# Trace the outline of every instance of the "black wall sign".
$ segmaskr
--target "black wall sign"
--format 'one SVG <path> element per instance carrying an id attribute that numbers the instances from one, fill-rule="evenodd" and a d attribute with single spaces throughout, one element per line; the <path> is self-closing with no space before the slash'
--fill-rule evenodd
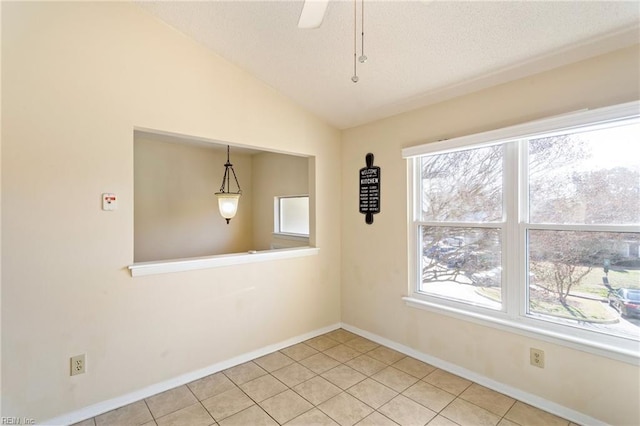
<path id="1" fill-rule="evenodd" d="M 366 215 L 365 220 L 367 224 L 372 224 L 374 220 L 373 215 L 380 212 L 380 167 L 373 167 L 374 156 L 371 152 L 366 155 L 366 167 L 360 169 L 359 177 L 360 181 L 359 202 L 359 211 Z"/>

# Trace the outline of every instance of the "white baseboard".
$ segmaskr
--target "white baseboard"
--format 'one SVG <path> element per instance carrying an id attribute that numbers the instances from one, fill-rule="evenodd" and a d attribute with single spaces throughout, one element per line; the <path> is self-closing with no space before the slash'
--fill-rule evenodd
<path id="1" fill-rule="evenodd" d="M 146 398 L 254 359 L 340 328 L 344 329 L 422 361 L 528 404 L 564 418 L 578 424 L 588 424 L 594 426 L 606 426 L 604 422 L 535 395 L 523 391 L 519 389 L 496 381 L 451 363 L 423 353 L 409 347 L 345 323 L 338 323 L 264 347 L 186 374 L 155 384 L 125 395 L 95 404 L 41 423 L 41 425 L 67 425 L 82 421 Z"/>
<path id="2" fill-rule="evenodd" d="M 340 328 L 339 323 L 297 336 L 278 343 L 267 346 L 209 366 L 144 388 L 109 400 L 98 403 L 46 421 L 38 424 L 47 426 L 68 425 L 82 421 L 138 401 L 207 376 L 279 350 Z"/>
<path id="3" fill-rule="evenodd" d="M 525 403 L 561 417 L 575 423 L 596 426 L 607 426 L 604 422 L 535 395 L 525 392 L 520 389 L 501 383 L 451 363 L 423 353 L 409 347 L 342 322 L 341 328 L 349 331 L 385 346 L 451 373 L 459 376 L 506 395 Z"/>

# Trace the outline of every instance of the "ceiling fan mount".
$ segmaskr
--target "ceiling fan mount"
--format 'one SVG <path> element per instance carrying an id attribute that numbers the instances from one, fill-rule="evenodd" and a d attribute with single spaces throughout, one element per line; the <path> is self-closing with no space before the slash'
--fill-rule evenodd
<path id="1" fill-rule="evenodd" d="M 298 28 L 305 29 L 315 29 L 320 27 L 323 21 L 329 1 L 330 0 L 305 0 L 303 5 L 298 24 Z"/>

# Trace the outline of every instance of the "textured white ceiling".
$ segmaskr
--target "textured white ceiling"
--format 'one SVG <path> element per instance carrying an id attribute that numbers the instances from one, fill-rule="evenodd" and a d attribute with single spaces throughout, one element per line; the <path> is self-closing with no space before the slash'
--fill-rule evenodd
<path id="1" fill-rule="evenodd" d="M 359 83 L 352 83 L 354 14 L 352 1 L 330 1 L 322 27 L 314 30 L 297 29 L 297 24 L 303 1 L 213 1 L 197 2 L 177 1 L 139 2 L 138 5 L 173 27 L 244 69 L 338 128 L 348 128 L 511 80 L 628 46 L 640 41 L 640 3 L 636 1 L 565 1 L 561 2 L 543 1 L 456 2 L 448 1 L 365 1 L 365 53 L 369 59 L 365 64 L 358 64 Z M 360 16 L 358 8 L 358 34 Z"/>

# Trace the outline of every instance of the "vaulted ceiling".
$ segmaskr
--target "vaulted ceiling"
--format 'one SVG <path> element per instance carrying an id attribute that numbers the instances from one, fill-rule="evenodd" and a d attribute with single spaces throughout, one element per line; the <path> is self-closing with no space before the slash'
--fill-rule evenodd
<path id="1" fill-rule="evenodd" d="M 210 1 L 200 2 L 178 1 L 138 2 L 140 7 L 240 67 L 338 128 L 348 128 L 577 61 L 636 44 L 640 41 L 640 3 L 636 1 L 496 1 L 364 1 L 364 14 L 361 0 L 356 0 L 357 56 L 361 54 L 361 19 L 364 15 L 364 45 L 367 62 L 357 64 L 358 84 L 351 81 L 354 70 L 354 3 L 350 1 L 330 1 L 322 25 L 317 29 L 299 29 L 297 25 L 303 1 Z"/>

